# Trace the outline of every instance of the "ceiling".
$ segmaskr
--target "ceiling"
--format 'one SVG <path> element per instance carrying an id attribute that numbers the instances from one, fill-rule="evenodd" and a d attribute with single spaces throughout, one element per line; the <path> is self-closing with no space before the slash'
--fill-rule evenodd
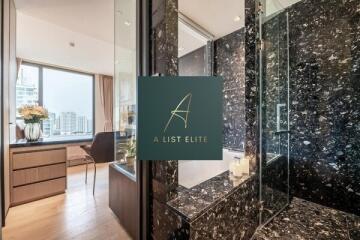
<path id="1" fill-rule="evenodd" d="M 191 20 L 192 24 L 198 25 L 203 31 L 206 31 L 207 35 L 212 35 L 215 40 L 229 34 L 243 27 L 244 27 L 245 4 L 243 0 L 225 0 L 227 1 L 219 0 L 178 0 L 178 6 L 179 10 L 186 18 Z M 179 21 L 178 36 L 179 34 L 178 46 L 179 48 L 178 53 L 179 57 L 187 54 L 197 49 L 202 46 L 206 45 L 206 41 L 196 29 L 197 27 L 193 28 L 183 24 Z"/>
<path id="2" fill-rule="evenodd" d="M 302 0 L 272 0 L 270 1 L 266 1 L 266 16 L 270 16 L 282 11 L 286 8 Z"/>
<path id="3" fill-rule="evenodd" d="M 23 15 L 29 16 L 71 31 L 66 34 L 67 38 L 63 37 L 61 38 L 65 45 L 67 45 L 74 40 L 71 33 L 84 35 L 103 42 L 113 45 L 115 36 L 115 43 L 116 47 L 135 50 L 135 10 L 134 6 L 135 0 L 120 0 L 116 2 L 114 11 L 114 0 L 14 0 L 17 11 Z M 220 38 L 237 30 L 244 26 L 245 5 L 244 0 L 178 0 L 179 11 L 216 38 Z M 185 27 L 179 26 L 179 56 L 183 55 L 203 45 L 204 41 L 193 32 Z M 35 59 L 41 62 L 41 56 L 37 53 L 42 50 L 41 48 L 32 53 L 26 37 L 18 41 L 23 43 L 21 49 L 30 49 L 26 52 L 27 56 L 32 54 L 36 55 L 39 59 Z M 89 66 L 95 66 L 94 62 L 88 63 L 84 53 L 82 58 L 78 57 L 73 60 L 73 65 L 78 66 L 84 65 Z M 68 58 L 66 64 L 72 64 L 70 60 L 71 49 L 67 48 L 63 51 L 66 56 L 53 56 L 60 59 Z M 119 24 L 119 30 L 114 37 L 114 13 L 115 11 L 115 19 Z M 79 48 L 83 47 L 86 52 L 85 46 L 90 47 L 79 40 L 75 44 L 75 48 Z M 105 62 L 109 63 L 113 58 L 113 54 L 106 59 L 99 59 L 99 65 Z M 55 43 L 49 42 L 46 52 L 52 48 L 56 48 Z M 56 58 L 51 63 L 57 65 L 61 64 Z M 113 66 L 107 66 L 105 72 L 109 73 Z M 103 71 L 104 67 L 101 69 L 95 69 L 90 71 Z M 49 61 L 49 53 L 47 55 L 46 61 Z M 79 61 L 85 61 L 82 64 L 78 64 Z M 33 39 L 32 44 L 38 40 Z M 107 52 L 111 51 L 109 45 Z M 56 40 L 56 44 L 60 44 L 60 42 Z M 86 39 L 79 36 L 79 39 Z M 57 53 L 61 54 L 62 50 Z"/>
<path id="4" fill-rule="evenodd" d="M 181 57 L 203 46 L 207 43 L 208 39 L 202 36 L 195 30 L 180 21 L 178 21 L 178 57 Z"/>
<path id="5" fill-rule="evenodd" d="M 239 29 L 244 27 L 245 5 L 245 0 L 182 0 L 178 0 L 178 7 L 180 12 L 205 29 L 210 33 L 215 36 L 216 39 L 222 37 Z"/>
<path id="6" fill-rule="evenodd" d="M 81 33 L 95 38 L 101 40 L 113 43 L 114 35 L 113 31 L 114 27 L 114 0 L 14 0 L 15 2 L 16 9 L 24 14 L 41 19 L 48 22 L 55 24 L 73 31 Z"/>

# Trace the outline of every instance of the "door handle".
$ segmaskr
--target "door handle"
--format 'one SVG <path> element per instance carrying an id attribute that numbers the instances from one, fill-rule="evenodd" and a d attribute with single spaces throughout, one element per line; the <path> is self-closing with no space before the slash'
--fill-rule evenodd
<path id="1" fill-rule="evenodd" d="M 286 104 L 285 103 L 281 103 L 280 105 L 280 103 L 276 105 L 276 132 L 280 132 L 284 130 L 281 130 L 281 125 L 280 127 L 281 121 L 281 108 L 286 107 Z"/>

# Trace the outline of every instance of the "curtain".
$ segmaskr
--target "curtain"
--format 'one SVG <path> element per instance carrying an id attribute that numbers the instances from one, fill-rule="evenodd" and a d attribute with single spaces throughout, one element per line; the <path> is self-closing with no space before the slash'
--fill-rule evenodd
<path id="1" fill-rule="evenodd" d="M 99 75 L 99 85 L 101 102 L 104 112 L 105 118 L 104 127 L 104 131 L 106 132 L 113 131 L 113 76 Z"/>
<path id="2" fill-rule="evenodd" d="M 20 69 L 22 62 L 23 61 L 22 58 L 16 58 L 17 71 L 16 80 L 17 81 L 19 79 Z"/>

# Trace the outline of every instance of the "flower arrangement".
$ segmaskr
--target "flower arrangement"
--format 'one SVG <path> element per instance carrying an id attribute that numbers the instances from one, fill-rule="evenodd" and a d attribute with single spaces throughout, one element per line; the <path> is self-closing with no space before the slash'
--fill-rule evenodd
<path id="1" fill-rule="evenodd" d="M 31 123 L 41 123 L 39 122 L 48 118 L 48 111 L 44 107 L 35 105 L 24 105 L 18 109 L 18 111 L 20 115 L 24 120 L 24 121 L 26 124 Z"/>

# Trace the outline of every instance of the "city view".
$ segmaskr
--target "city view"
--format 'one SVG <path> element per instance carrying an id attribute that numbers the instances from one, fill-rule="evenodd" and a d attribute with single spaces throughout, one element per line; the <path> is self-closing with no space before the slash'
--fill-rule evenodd
<path id="1" fill-rule="evenodd" d="M 40 96 L 42 96 L 42 104 L 49 112 L 49 118 L 42 123 L 42 132 L 44 137 L 61 136 L 88 135 L 92 135 L 93 131 L 92 103 L 92 79 L 87 76 L 82 76 L 78 74 L 71 74 L 67 72 L 63 72 L 58 70 L 47 69 L 43 69 L 42 92 L 39 91 L 39 67 L 30 65 L 21 65 L 20 74 L 16 86 L 16 105 L 17 109 L 22 106 L 27 105 L 36 105 L 40 103 Z M 18 124 L 24 120 L 17 118 Z M 81 85 L 81 87 L 73 87 L 77 85 Z M 74 89 L 77 89 L 75 93 Z"/>
<path id="2" fill-rule="evenodd" d="M 79 116 L 74 112 L 62 112 L 58 114 L 49 112 L 49 118 L 43 122 L 42 127 L 43 125 L 43 135 L 48 137 L 49 136 L 53 136 L 84 135 L 91 135 L 93 131 L 93 124 L 92 120 L 84 116 Z"/>

